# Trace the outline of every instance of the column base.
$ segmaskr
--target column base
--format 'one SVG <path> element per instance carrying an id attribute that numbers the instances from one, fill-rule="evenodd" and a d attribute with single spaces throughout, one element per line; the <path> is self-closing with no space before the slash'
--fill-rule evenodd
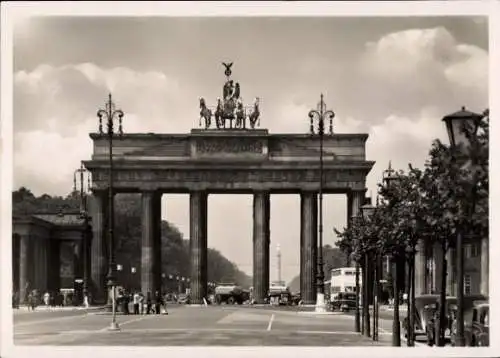
<path id="1" fill-rule="evenodd" d="M 120 331 L 120 328 L 117 322 L 111 322 L 110 326 L 108 327 L 108 331 Z"/>
<path id="2" fill-rule="evenodd" d="M 323 293 L 317 293 L 317 297 L 316 301 L 315 310 L 316 313 L 323 313 L 327 311 L 326 309 L 325 296 Z"/>

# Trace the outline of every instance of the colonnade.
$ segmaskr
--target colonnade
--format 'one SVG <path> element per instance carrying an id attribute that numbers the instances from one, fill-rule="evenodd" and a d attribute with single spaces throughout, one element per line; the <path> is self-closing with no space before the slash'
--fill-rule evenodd
<path id="1" fill-rule="evenodd" d="M 141 291 L 153 293 L 161 288 L 161 192 L 142 192 L 142 239 L 141 262 Z M 317 268 L 316 264 L 318 239 L 318 206 L 317 191 L 302 191 L 300 195 L 300 288 L 303 304 L 314 304 L 316 300 L 316 278 Z M 190 196 L 190 270 L 191 304 L 201 304 L 207 295 L 207 215 L 208 193 L 204 191 L 191 191 Z M 263 303 L 267 295 L 270 283 L 270 191 L 258 191 L 253 193 L 253 295 L 256 303 Z M 103 193 L 95 193 L 93 212 L 92 277 L 95 287 L 105 288 L 105 278 L 108 270 L 107 233 L 107 196 Z M 357 213 L 366 191 L 348 193 L 349 213 Z"/>
<path id="2" fill-rule="evenodd" d="M 20 302 L 24 302 L 29 291 L 36 289 L 43 294 L 44 292 L 58 290 L 60 286 L 60 247 L 61 241 L 57 240 L 52 240 L 48 237 L 26 234 L 13 234 L 13 241 L 17 241 L 13 246 L 13 253 L 18 254 L 18 260 L 12 260 L 16 265 L 13 269 L 13 291 L 19 292 L 19 296 Z M 73 247 L 75 250 L 75 261 L 74 271 L 77 276 L 81 276 L 79 271 L 82 245 L 76 242 Z"/>

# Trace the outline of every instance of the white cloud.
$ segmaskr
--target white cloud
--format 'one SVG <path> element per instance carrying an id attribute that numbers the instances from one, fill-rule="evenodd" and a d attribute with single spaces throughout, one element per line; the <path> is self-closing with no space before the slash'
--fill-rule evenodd
<path id="1" fill-rule="evenodd" d="M 413 29 L 387 34 L 376 41 L 367 44 L 365 51 L 357 64 L 359 69 L 354 73 L 345 75 L 352 77 L 350 91 L 357 95 L 349 100 L 349 104 L 352 108 L 351 112 L 356 117 L 370 113 L 372 122 L 379 122 L 394 114 L 410 117 L 427 107 L 439 108 L 443 110 L 443 114 L 449 111 L 457 110 L 463 105 L 480 110 L 488 104 L 488 55 L 486 51 L 476 46 L 459 43 L 444 27 L 428 29 Z"/>

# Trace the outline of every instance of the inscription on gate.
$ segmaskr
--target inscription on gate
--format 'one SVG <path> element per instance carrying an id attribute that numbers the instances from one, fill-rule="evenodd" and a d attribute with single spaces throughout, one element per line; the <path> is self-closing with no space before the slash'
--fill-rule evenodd
<path id="1" fill-rule="evenodd" d="M 251 138 L 205 138 L 196 142 L 196 153 L 201 154 L 207 154 L 211 155 L 216 154 L 237 154 L 241 153 L 258 154 L 263 154 L 264 145 L 261 139 Z"/>
<path id="2" fill-rule="evenodd" d="M 143 181 L 190 182 L 224 182 L 228 183 L 237 182 L 291 182 L 295 183 L 306 182 L 319 182 L 318 170 L 299 170 L 238 170 L 200 170 L 165 170 L 133 171 L 121 170 L 116 172 L 115 179 L 121 181 Z M 327 185 L 332 182 L 349 181 L 357 181 L 362 180 L 363 172 L 349 171 L 326 170 L 324 174 L 324 180 Z M 106 181 L 108 177 L 107 172 L 103 171 L 98 171 L 93 178 L 97 181 Z"/>

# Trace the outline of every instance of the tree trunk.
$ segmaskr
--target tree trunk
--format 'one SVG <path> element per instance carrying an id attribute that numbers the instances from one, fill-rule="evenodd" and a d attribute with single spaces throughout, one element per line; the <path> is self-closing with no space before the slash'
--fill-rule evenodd
<path id="1" fill-rule="evenodd" d="M 409 336 L 411 332 L 410 331 L 410 317 L 411 319 L 410 304 L 409 295 L 411 287 L 411 273 L 412 275 L 411 261 L 409 256 L 407 256 L 405 261 L 407 268 L 406 273 L 408 277 L 406 281 L 405 294 L 406 292 L 407 300 L 406 304 L 407 306 L 407 311 L 406 320 L 407 324 L 406 331 L 406 340 L 407 346 L 410 346 L 410 341 Z"/>
<path id="2" fill-rule="evenodd" d="M 414 335 L 415 327 L 415 251 L 413 247 L 411 258 L 411 262 L 410 291 L 409 298 L 410 304 L 409 309 L 410 313 L 409 326 L 409 334 L 410 346 L 415 346 L 415 333 Z"/>
<path id="3" fill-rule="evenodd" d="M 369 306 L 370 302 L 369 297 L 369 277 L 370 267 L 371 265 L 369 264 L 370 260 L 369 255 L 365 253 L 365 265 L 366 269 L 365 272 L 365 276 L 363 280 L 363 284 L 365 293 L 365 302 L 366 304 L 364 308 L 364 321 L 365 335 L 366 337 L 370 337 L 370 319 Z"/>
<path id="4" fill-rule="evenodd" d="M 438 346 L 444 346 L 445 317 L 446 311 L 445 312 L 446 300 L 446 278 L 447 274 L 446 249 L 446 244 L 447 243 L 443 242 L 441 251 L 442 255 L 441 260 L 442 264 L 441 279 L 440 295 L 439 304 L 439 310 L 438 329 L 436 333 L 436 342 Z"/>
<path id="5" fill-rule="evenodd" d="M 394 272 L 393 277 L 395 277 L 394 284 L 394 302 L 393 319 L 392 342 L 392 346 L 401 346 L 400 329 L 399 305 L 399 288 L 398 271 L 399 273 L 398 264 L 399 260 L 398 257 L 393 257 L 393 268 Z"/>
<path id="6" fill-rule="evenodd" d="M 355 264 L 356 265 L 355 272 L 355 290 L 356 294 L 355 313 L 355 331 L 358 332 L 362 332 L 360 328 L 360 309 L 359 305 L 360 301 L 360 292 L 359 277 L 360 271 L 359 273 L 360 266 L 358 261 L 356 261 Z"/>
<path id="7" fill-rule="evenodd" d="M 375 255 L 374 260 L 374 269 L 373 290 L 373 303 L 372 314 L 373 320 L 372 337 L 375 342 L 376 338 L 376 321 L 377 315 L 376 317 L 377 296 L 377 291 L 378 287 L 377 282 L 378 267 L 377 262 L 377 255 Z"/>

